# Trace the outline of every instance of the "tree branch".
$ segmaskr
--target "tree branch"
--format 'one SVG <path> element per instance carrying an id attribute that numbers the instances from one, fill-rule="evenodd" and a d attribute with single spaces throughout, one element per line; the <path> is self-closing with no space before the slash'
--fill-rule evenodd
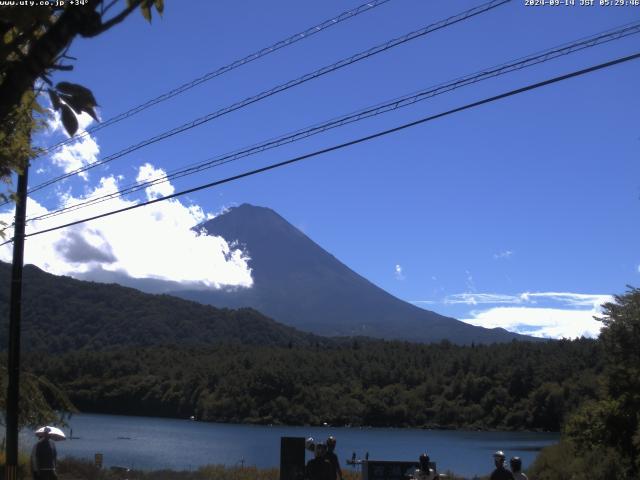
<path id="1" fill-rule="evenodd" d="M 15 36 L 11 43 L 5 46 L 3 54 L 4 60 L 8 60 L 11 54 L 15 54 L 22 58 L 26 58 L 22 50 L 27 50 L 28 44 L 35 41 L 35 37 L 37 30 L 39 27 L 36 22 L 27 27 L 24 31 Z"/>
<path id="2" fill-rule="evenodd" d="M 32 88 L 37 78 L 46 76 L 46 71 L 56 65 L 56 60 L 77 35 L 88 37 L 94 37 L 123 21 L 134 10 L 141 5 L 144 0 L 132 0 L 130 6 L 103 24 L 100 15 L 96 10 L 103 0 L 91 0 L 83 6 L 66 8 L 41 37 L 34 41 L 25 57 L 16 62 L 8 62 L 3 71 L 4 77 L 0 82 L 0 124 L 4 123 L 11 111 L 18 106 L 24 93 Z"/>
<path id="3" fill-rule="evenodd" d="M 94 9 L 98 4 L 94 2 L 91 6 L 67 8 L 47 30 L 42 36 L 33 42 L 26 56 L 18 61 L 8 63 L 3 80 L 0 84 L 0 124 L 4 121 L 13 109 L 19 105 L 24 93 L 33 87 L 36 79 L 45 75 L 47 69 L 53 65 L 57 56 L 68 46 L 91 15 L 95 14 Z"/>
<path id="4" fill-rule="evenodd" d="M 93 37 L 98 35 L 106 31 L 125 20 L 128 16 L 131 13 L 141 4 L 143 0 L 133 0 L 129 6 L 117 15 L 113 17 L 106 22 L 102 23 L 100 27 L 97 28 L 93 31 L 82 36 L 89 37 Z"/>
<path id="5" fill-rule="evenodd" d="M 101 13 L 103 15 L 107 13 L 119 0 L 113 0 L 106 6 L 103 6 L 103 9 Z M 103 4 L 104 5 L 104 1 Z"/>

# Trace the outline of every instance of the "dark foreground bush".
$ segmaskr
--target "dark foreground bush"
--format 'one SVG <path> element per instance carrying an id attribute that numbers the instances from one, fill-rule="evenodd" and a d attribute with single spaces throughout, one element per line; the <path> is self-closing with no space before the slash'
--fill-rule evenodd
<path id="1" fill-rule="evenodd" d="M 612 480 L 633 480 L 626 475 L 625 470 L 619 456 L 613 449 L 604 447 L 586 452 L 578 452 L 572 442 L 568 440 L 564 440 L 559 443 L 543 449 L 528 472 L 529 478 L 537 480 L 579 480 L 583 479 Z"/>

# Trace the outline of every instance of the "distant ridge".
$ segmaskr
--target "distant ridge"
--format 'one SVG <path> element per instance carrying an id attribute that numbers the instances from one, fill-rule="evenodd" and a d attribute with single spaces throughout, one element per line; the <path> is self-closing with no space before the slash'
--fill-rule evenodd
<path id="1" fill-rule="evenodd" d="M 221 307 L 252 307 L 283 323 L 305 331 L 327 336 L 343 336 L 362 335 L 379 338 L 420 342 L 435 342 L 446 340 L 459 344 L 505 342 L 515 339 L 538 340 L 501 329 L 487 329 L 475 326 L 416 307 L 389 294 L 350 269 L 271 209 L 242 204 L 197 227 L 212 235 L 222 236 L 229 242 L 236 242 L 249 254 L 254 286 L 248 289 L 188 291 L 177 291 L 172 294 L 192 300 Z"/>
<path id="2" fill-rule="evenodd" d="M 268 346 L 315 345 L 326 340 L 280 324 L 251 309 L 230 310 L 217 308 L 166 295 L 152 295 L 118 285 L 89 282 L 49 274 L 32 265 L 26 265 L 24 272 L 22 343 L 24 350 L 39 350 L 54 353 L 83 350 L 100 350 L 113 348 L 164 345 L 198 346 L 224 344 L 264 345 Z M 11 265 L 0 261 L 0 313 L 3 326 L 0 330 L 0 350 L 6 348 Z"/>

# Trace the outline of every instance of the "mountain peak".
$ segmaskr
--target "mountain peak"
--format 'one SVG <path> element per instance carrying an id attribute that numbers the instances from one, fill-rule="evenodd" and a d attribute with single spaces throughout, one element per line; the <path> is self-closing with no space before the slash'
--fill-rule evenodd
<path id="1" fill-rule="evenodd" d="M 488 343 L 524 337 L 502 330 L 490 330 L 470 325 L 417 307 L 392 296 L 350 269 L 271 209 L 244 203 L 200 225 L 208 234 L 222 237 L 229 243 L 240 247 L 248 256 L 254 282 L 251 288 L 231 291 L 177 292 L 179 296 L 214 305 L 234 308 L 246 306 L 254 308 L 286 324 L 322 335 L 359 335 L 424 342 L 432 342 L 447 339 L 457 343 Z"/>
<path id="2" fill-rule="evenodd" d="M 242 227 L 243 231 L 250 229 L 254 230 L 258 228 L 272 228 L 285 226 L 297 230 L 293 226 L 277 213 L 270 208 L 244 203 L 238 206 L 234 206 L 229 208 L 221 214 L 208 221 L 203 223 L 200 227 L 204 227 L 208 232 L 212 227 L 214 230 L 230 228 L 233 224 L 237 228 Z"/>
<path id="3" fill-rule="evenodd" d="M 230 208 L 225 212 L 200 225 L 199 229 L 204 229 L 208 234 L 221 236 L 230 243 L 236 241 L 255 252 L 256 249 L 275 248 L 279 249 L 283 245 L 289 245 L 292 239 L 300 240 L 303 238 L 312 243 L 304 234 L 272 209 L 266 207 L 256 206 L 246 203 Z"/>
<path id="4" fill-rule="evenodd" d="M 249 203 L 242 203 L 242 204 L 230 207 L 224 211 L 222 215 L 235 214 L 245 214 L 249 212 L 253 212 L 255 214 L 259 213 L 266 214 L 273 214 L 278 215 L 275 211 L 267 207 L 259 206 L 254 205 Z"/>

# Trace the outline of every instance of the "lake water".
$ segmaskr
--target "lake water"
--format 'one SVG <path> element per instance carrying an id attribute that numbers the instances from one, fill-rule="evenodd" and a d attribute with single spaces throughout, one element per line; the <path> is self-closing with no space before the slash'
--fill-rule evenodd
<path id="1" fill-rule="evenodd" d="M 345 461 L 355 452 L 358 458 L 363 458 L 368 451 L 370 460 L 417 460 L 419 454 L 426 451 L 437 464 L 439 471 L 451 470 L 461 475 L 470 477 L 491 472 L 493 452 L 498 449 L 504 450 L 507 456 L 520 456 L 526 468 L 535 458 L 541 448 L 559 441 L 559 434 L 545 433 L 454 431 L 407 429 L 257 426 L 197 422 L 187 420 L 88 414 L 76 414 L 72 418 L 64 432 L 69 433 L 69 426 L 73 431 L 73 439 L 58 443 L 59 457 L 69 456 L 94 460 L 94 453 L 103 453 L 105 466 L 117 465 L 140 469 L 169 468 L 179 470 L 190 470 L 206 464 L 253 465 L 260 467 L 279 467 L 280 436 L 309 437 L 325 440 L 329 434 L 337 438 L 337 452 L 343 468 L 347 468 Z M 31 433 L 23 432 L 20 439 L 22 448 L 28 449 L 35 440 Z"/>

